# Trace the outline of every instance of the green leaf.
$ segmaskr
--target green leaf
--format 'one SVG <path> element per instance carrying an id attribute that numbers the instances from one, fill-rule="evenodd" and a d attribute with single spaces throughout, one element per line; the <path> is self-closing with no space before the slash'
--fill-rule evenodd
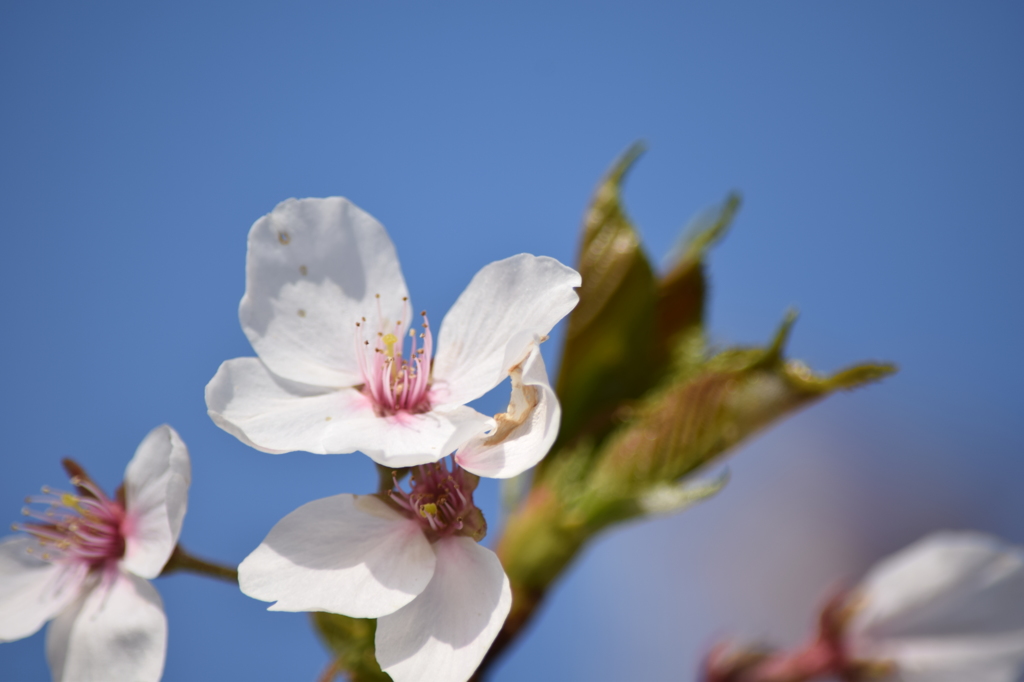
<path id="1" fill-rule="evenodd" d="M 704 355 L 703 319 L 707 292 L 703 261 L 708 249 L 724 235 L 739 207 L 739 197 L 731 194 L 721 207 L 703 215 L 691 225 L 679 255 L 664 277 L 659 280 L 643 251 L 637 231 L 625 211 L 620 193 L 624 178 L 644 149 L 637 143 L 619 159 L 599 185 L 585 219 L 577 269 L 581 272 L 580 302 L 569 317 L 559 376 L 555 386 L 564 410 L 557 449 L 584 434 L 598 442 L 618 423 L 623 406 L 637 399 L 661 381 L 670 365 L 691 364 Z"/>
<path id="2" fill-rule="evenodd" d="M 582 240 L 577 268 L 581 274 L 580 301 L 569 317 L 560 371 L 556 386 L 563 410 L 559 442 L 568 443 L 583 431 L 599 436 L 611 426 L 614 411 L 622 401 L 638 398 L 655 382 L 659 363 L 655 350 L 657 282 L 634 227 L 622 206 L 620 191 L 624 176 L 643 150 L 637 143 L 619 159 L 599 186 L 584 222 Z"/>
<path id="3" fill-rule="evenodd" d="M 322 679 L 329 680 L 339 673 L 345 673 L 351 682 L 390 682 L 391 677 L 382 671 L 376 660 L 374 642 L 376 620 L 351 618 L 343 615 L 321 612 L 310 613 L 312 622 L 323 641 L 335 656 L 335 661 L 331 669 L 333 674 L 325 674 Z"/>
<path id="4" fill-rule="evenodd" d="M 715 495 L 723 489 L 729 480 L 728 472 L 723 473 L 709 480 L 687 481 L 680 483 L 665 483 L 654 485 L 640 496 L 637 500 L 638 512 L 647 516 L 673 514 L 684 510 Z"/>
<path id="5" fill-rule="evenodd" d="M 866 362 L 826 377 L 814 373 L 801 362 L 784 358 L 783 349 L 796 316 L 788 316 L 768 346 L 731 348 L 710 354 L 703 325 L 708 290 L 703 263 L 709 248 L 725 235 L 738 209 L 739 197 L 731 194 L 719 209 L 695 226 L 664 278 L 657 277 L 643 252 L 636 231 L 622 207 L 620 191 L 624 176 L 642 150 L 635 145 L 617 162 L 599 186 L 584 224 L 578 268 L 583 277 L 579 304 L 569 317 L 560 373 L 555 384 L 563 409 L 561 432 L 549 455 L 533 472 L 530 490 L 521 500 L 517 490 L 510 498 L 519 502 L 509 513 L 496 548 L 514 593 L 511 611 L 481 670 L 485 670 L 528 623 L 550 587 L 596 533 L 616 523 L 640 517 L 677 511 L 717 492 L 726 480 L 694 483 L 683 480 L 765 426 L 836 391 L 855 388 L 880 379 L 896 371 L 892 364 Z"/>
<path id="6" fill-rule="evenodd" d="M 706 212 L 693 221 L 687 231 L 688 235 L 680 250 L 680 254 L 658 285 L 657 316 L 657 331 L 658 355 L 677 355 L 680 337 L 694 337 L 699 343 L 698 348 L 684 349 L 683 363 L 693 357 L 692 350 L 703 352 L 703 324 L 707 293 L 704 258 L 708 250 L 724 236 L 740 206 L 740 197 L 736 194 L 731 194 L 722 205 L 710 212 Z"/>
<path id="7" fill-rule="evenodd" d="M 739 348 L 726 350 L 708 359 L 698 371 L 690 371 L 643 400 L 632 416 L 607 439 L 595 461 L 595 468 L 588 484 L 590 498 L 585 505 L 588 521 L 602 525 L 616 520 L 623 500 L 636 499 L 654 486 L 678 480 L 720 456 L 734 445 L 770 423 L 837 390 L 854 388 L 882 378 L 896 371 L 892 364 L 861 364 L 827 377 L 814 374 L 802 362 L 783 358 L 784 344 L 795 317 L 789 315 L 767 348 Z"/>

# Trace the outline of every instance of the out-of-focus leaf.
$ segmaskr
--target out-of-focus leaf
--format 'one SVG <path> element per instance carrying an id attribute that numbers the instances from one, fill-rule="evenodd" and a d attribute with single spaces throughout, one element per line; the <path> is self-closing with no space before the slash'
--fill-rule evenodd
<path id="1" fill-rule="evenodd" d="M 674 263 L 661 280 L 658 287 L 656 341 L 659 345 L 657 353 L 662 356 L 674 354 L 679 336 L 689 333 L 702 340 L 702 326 L 707 295 L 707 286 L 704 268 L 704 257 L 710 247 L 724 236 L 740 206 L 740 197 L 736 194 L 731 194 L 722 206 L 697 218 L 688 229 L 687 239 Z"/>
<path id="2" fill-rule="evenodd" d="M 768 348 L 729 349 L 710 358 L 697 373 L 689 373 L 646 398 L 629 420 L 606 440 L 589 484 L 598 505 L 589 505 L 599 509 L 601 497 L 612 501 L 633 497 L 652 486 L 680 479 L 714 459 L 744 438 L 786 414 L 840 389 L 851 389 L 882 378 L 896 371 L 892 364 L 861 364 L 827 377 L 813 374 L 802 362 L 784 359 L 782 350 L 794 317 L 789 316 Z"/>
<path id="3" fill-rule="evenodd" d="M 583 282 L 579 290 L 580 303 L 569 316 L 561 367 L 555 387 L 564 409 L 557 449 L 584 434 L 598 442 L 615 426 L 622 407 L 636 400 L 661 381 L 670 365 L 692 364 L 703 358 L 705 350 L 702 324 L 707 289 L 703 261 L 708 249 L 726 232 L 739 206 L 739 196 L 731 195 L 722 206 L 704 215 L 692 225 L 678 257 L 660 280 L 645 256 L 636 230 L 623 208 L 621 189 L 625 175 L 642 152 L 641 145 L 634 145 L 619 159 L 599 185 L 584 222 L 578 266 Z"/>
<path id="4" fill-rule="evenodd" d="M 768 347 L 727 349 L 711 354 L 705 341 L 704 318 L 707 295 L 704 261 L 708 249 L 725 234 L 739 206 L 738 196 L 730 196 L 718 211 L 696 226 L 663 279 L 656 276 L 640 246 L 638 235 L 623 210 L 620 194 L 622 178 L 641 151 L 635 146 L 618 161 L 599 187 L 585 221 L 578 268 L 583 277 L 579 306 L 570 314 L 557 390 L 563 409 L 561 432 L 548 457 L 534 470 L 531 489 L 507 518 L 496 548 L 513 590 L 511 611 L 478 674 L 482 676 L 529 622 L 548 590 L 595 534 L 617 522 L 681 509 L 718 491 L 724 479 L 696 484 L 683 479 L 770 423 L 837 390 L 855 388 L 883 378 L 896 370 L 891 364 L 866 363 L 826 376 L 817 375 L 800 362 L 783 358 L 783 347 L 795 317 L 789 315 Z"/>
<path id="5" fill-rule="evenodd" d="M 336 674 L 343 674 L 352 682 L 391 682 L 390 676 L 381 671 L 375 657 L 374 639 L 377 620 L 351 618 L 343 615 L 321 612 L 315 612 L 311 614 L 312 623 L 335 658 L 332 670 Z M 331 675 L 324 675 L 329 679 Z"/>
<path id="6" fill-rule="evenodd" d="M 638 512 L 646 516 L 673 514 L 688 508 L 715 495 L 724 488 L 729 478 L 727 473 L 723 473 L 709 480 L 687 481 L 680 483 L 665 483 L 653 486 L 637 499 Z"/>
<path id="7" fill-rule="evenodd" d="M 600 445 L 582 437 L 551 460 L 520 507 L 508 518 L 497 550 L 514 589 L 513 613 L 525 621 L 546 590 L 590 538 L 608 525 L 649 514 L 668 511 L 673 502 L 687 504 L 687 487 L 675 488 L 683 478 L 727 452 L 730 448 L 772 422 L 835 391 L 853 389 L 878 380 L 896 371 L 892 364 L 862 363 L 827 377 L 814 374 L 802 362 L 783 358 L 784 343 L 795 318 L 789 315 L 768 347 L 727 349 L 671 377 L 669 382 L 643 399 Z M 697 492 L 714 492 L 713 486 Z"/>
<path id="8" fill-rule="evenodd" d="M 655 381 L 660 358 L 655 353 L 657 281 L 640 244 L 639 236 L 623 208 L 620 193 L 623 177 L 642 151 L 641 145 L 634 145 L 616 163 L 598 188 L 584 222 L 581 248 L 577 268 L 583 277 L 579 292 L 580 302 L 569 316 L 560 370 L 556 386 L 563 410 L 559 443 L 568 443 L 584 430 L 599 437 L 609 428 L 614 410 L 622 401 L 639 398 Z"/>

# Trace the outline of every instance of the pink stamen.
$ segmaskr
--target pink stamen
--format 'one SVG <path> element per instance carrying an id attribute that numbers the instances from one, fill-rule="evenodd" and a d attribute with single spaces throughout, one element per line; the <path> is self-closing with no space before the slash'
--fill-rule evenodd
<path id="1" fill-rule="evenodd" d="M 404 355 L 405 337 L 400 319 L 390 330 L 385 330 L 378 295 L 377 299 L 379 330 L 373 343 L 367 341 L 364 335 L 366 328 L 365 318 L 356 323 L 357 329 L 356 340 L 358 361 L 363 377 L 363 391 L 372 401 L 379 416 L 388 416 L 400 413 L 419 414 L 430 410 L 429 396 L 432 344 L 432 337 L 425 311 L 422 313 L 424 330 L 419 336 L 423 345 L 418 349 L 417 334 L 411 334 L 409 355 Z M 405 300 L 405 317 L 410 315 L 409 302 Z"/>
<path id="2" fill-rule="evenodd" d="M 32 550 L 47 559 L 80 566 L 85 570 L 102 568 L 124 556 L 125 542 L 123 530 L 126 514 L 122 505 L 104 494 L 93 482 L 77 476 L 71 479 L 73 485 L 85 492 L 81 494 L 57 491 L 44 487 L 42 496 L 28 497 L 26 503 L 47 505 L 45 511 L 29 508 L 23 509 L 23 515 L 35 521 L 13 525 L 14 529 L 30 533 L 38 542 L 38 547 Z"/>
<path id="3" fill-rule="evenodd" d="M 481 538 L 486 529 L 481 514 L 474 504 L 472 492 L 477 480 L 453 462 L 453 470 L 449 472 L 446 460 L 437 463 L 424 465 L 413 468 L 411 476 L 411 489 L 408 493 L 402 490 L 396 476 L 394 489 L 388 492 L 390 499 L 419 523 L 432 539 L 449 536 L 466 528 L 465 519 L 473 518 Z"/>

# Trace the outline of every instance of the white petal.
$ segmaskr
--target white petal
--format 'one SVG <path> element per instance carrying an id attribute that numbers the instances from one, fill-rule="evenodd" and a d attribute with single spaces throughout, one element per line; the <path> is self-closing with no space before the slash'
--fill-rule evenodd
<path id="1" fill-rule="evenodd" d="M 957 638 L 952 641 L 944 639 L 933 639 L 929 641 L 895 642 L 891 646 L 874 649 L 872 659 L 894 661 L 898 669 L 890 676 L 878 682 L 1019 682 L 1021 669 L 1019 636 L 1016 641 L 1006 638 Z"/>
<path id="2" fill-rule="evenodd" d="M 391 615 L 378 619 L 375 642 L 377 661 L 395 682 L 466 682 L 474 672 L 500 630 L 511 607 L 511 592 L 508 580 L 496 555 L 469 538 L 453 536 L 436 542 L 437 566 L 432 580 L 420 596 L 407 606 Z"/>
<path id="3" fill-rule="evenodd" d="M 159 594 L 147 581 L 134 575 L 119 572 L 106 581 L 101 581 L 55 619 L 48 629 L 46 643 L 47 656 L 53 679 L 57 682 L 158 682 L 163 671 L 167 644 L 167 623 Z"/>
<path id="4" fill-rule="evenodd" d="M 561 414 L 560 405 L 550 385 L 539 347 L 533 343 L 526 358 L 511 370 L 512 392 L 507 412 L 495 417 L 496 427 L 488 433 L 477 436 L 456 453 L 456 459 L 462 467 L 480 476 L 495 478 L 506 478 L 515 476 L 537 464 L 549 451 L 557 436 Z"/>
<path id="5" fill-rule="evenodd" d="M 187 449 L 175 430 L 168 425 L 162 425 L 149 433 L 139 446 L 124 475 L 127 518 L 125 555 L 122 563 L 126 569 L 144 578 L 157 578 L 173 551 L 178 539 L 187 506 L 187 495 L 191 477 L 190 461 Z"/>
<path id="6" fill-rule="evenodd" d="M 851 646 L 858 657 L 895 660 L 903 680 L 969 679 L 1014 682 L 1024 663 L 1024 552 L 983 534 L 966 533 L 938 533 L 927 537 L 875 566 L 859 588 L 864 603 L 850 624 Z"/>
<path id="7" fill-rule="evenodd" d="M 254 224 L 249 232 L 245 291 L 239 311 L 242 327 L 259 356 L 277 376 L 312 385 L 340 387 L 362 383 L 356 355 L 355 323 L 365 316 L 373 327 L 382 319 L 408 323 L 407 291 L 393 244 L 382 226 L 374 218 L 342 197 L 285 200 Z"/>
<path id="8" fill-rule="evenodd" d="M 75 565 L 48 562 L 38 558 L 42 551 L 35 539 L 25 536 L 9 536 L 0 541 L 0 642 L 14 641 L 29 636 L 37 631 L 77 596 L 86 572 Z"/>
<path id="9" fill-rule="evenodd" d="M 206 401 L 209 414 L 216 424 L 252 447 L 275 454 L 299 450 L 321 454 L 350 452 L 354 450 L 329 450 L 325 442 L 332 427 L 332 420 L 345 416 L 373 416 L 372 406 L 359 392 L 352 389 L 336 390 L 292 382 L 276 376 L 258 358 L 237 358 L 223 363 L 206 388 Z"/>
<path id="10" fill-rule="evenodd" d="M 433 371 L 435 385 L 443 405 L 465 404 L 485 394 L 504 379 L 510 367 L 518 361 L 534 338 L 546 336 L 557 322 L 574 308 L 579 300 L 574 288 L 581 284 L 580 274 L 552 258 L 520 254 L 488 265 L 477 273 L 443 320 L 439 333 Z"/>
<path id="11" fill-rule="evenodd" d="M 208 412 L 215 423 L 244 442 L 260 450 L 276 454 L 298 450 L 322 454 L 340 454 L 362 451 L 379 463 L 395 467 L 433 462 L 450 453 L 472 435 L 485 428 L 488 418 L 467 407 L 414 415 L 403 414 L 378 418 L 369 399 L 354 389 L 325 389 L 292 382 L 276 376 L 257 358 L 238 358 L 224 362 L 206 389 Z"/>
<path id="12" fill-rule="evenodd" d="M 269 610 L 290 611 L 326 611 L 356 617 L 376 617 L 391 613 L 408 603 L 424 590 L 434 573 L 435 557 L 430 545 L 415 520 L 407 518 L 376 497 L 343 494 L 310 502 L 294 511 L 275 525 L 263 542 L 239 567 L 240 589 L 249 596 L 265 601 L 277 601 Z"/>
<path id="13" fill-rule="evenodd" d="M 487 417 L 466 406 L 458 406 L 445 411 L 435 410 L 421 414 L 401 414 L 385 417 L 348 418 L 343 424 L 339 423 L 332 435 L 332 447 L 362 451 L 378 463 L 394 468 L 435 462 L 454 451 L 469 438 L 485 429 L 491 420 Z"/>

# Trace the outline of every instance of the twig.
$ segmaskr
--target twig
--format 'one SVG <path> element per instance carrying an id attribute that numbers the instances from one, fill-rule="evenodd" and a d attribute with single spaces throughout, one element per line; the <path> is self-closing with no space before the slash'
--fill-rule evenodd
<path id="1" fill-rule="evenodd" d="M 201 574 L 238 584 L 238 573 L 236 569 L 214 563 L 191 555 L 178 545 L 175 549 L 160 575 L 166 575 L 176 571 L 186 571 Z"/>

